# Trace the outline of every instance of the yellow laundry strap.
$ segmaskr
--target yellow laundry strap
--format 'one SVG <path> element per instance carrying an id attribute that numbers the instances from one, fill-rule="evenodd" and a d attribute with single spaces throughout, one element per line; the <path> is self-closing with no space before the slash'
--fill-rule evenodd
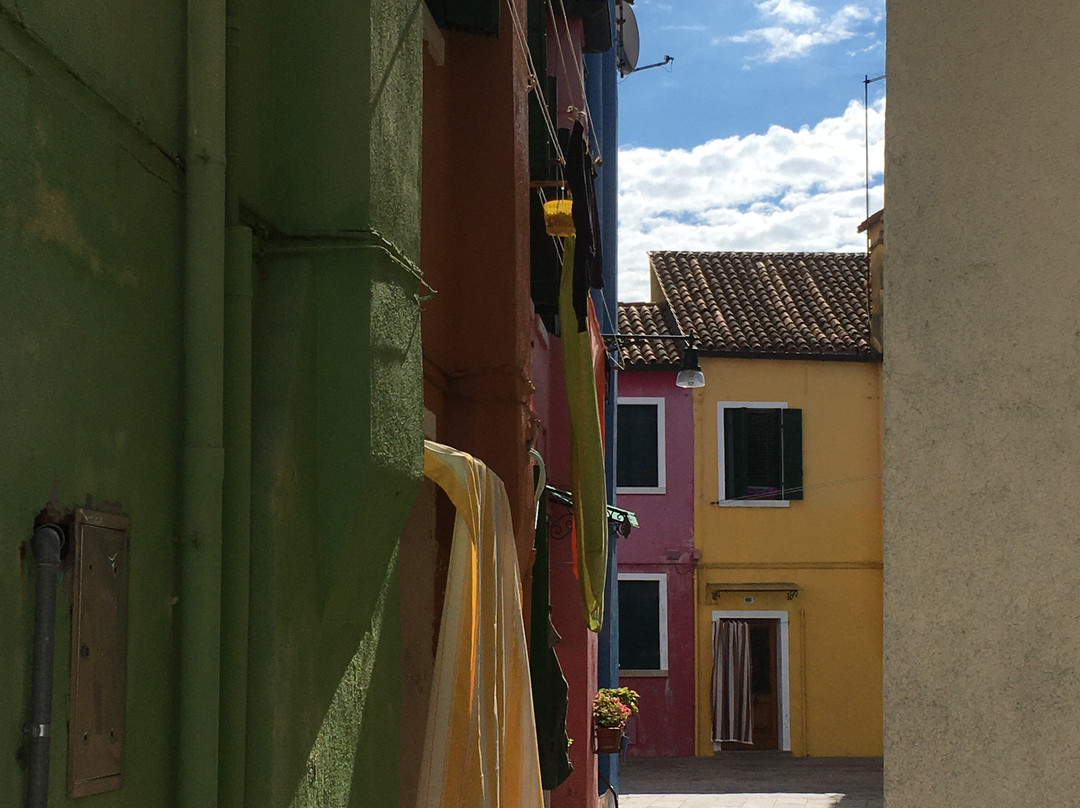
<path id="1" fill-rule="evenodd" d="M 425 476 L 444 490 L 457 510 L 439 636 L 416 806 L 422 808 L 539 808 L 543 805 L 528 656 L 522 612 L 521 587 L 509 502 L 501 479 L 471 455 L 425 440 Z"/>
<path id="2" fill-rule="evenodd" d="M 598 398 L 589 331 L 577 332 L 577 320 L 573 304 L 573 279 L 576 236 L 564 239 L 559 301 L 565 382 L 571 426 L 571 486 L 574 504 L 574 528 L 576 536 L 577 575 L 580 587 L 585 623 L 590 630 L 599 631 L 603 623 L 604 594 L 607 565 L 607 510 L 603 439 L 601 431 Z"/>

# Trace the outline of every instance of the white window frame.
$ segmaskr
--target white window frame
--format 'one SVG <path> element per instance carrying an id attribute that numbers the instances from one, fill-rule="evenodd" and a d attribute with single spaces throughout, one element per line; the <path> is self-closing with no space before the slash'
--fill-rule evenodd
<path id="1" fill-rule="evenodd" d="M 726 409 L 746 408 L 759 409 L 788 409 L 788 402 L 732 401 L 719 401 L 717 405 L 717 450 L 718 472 L 718 500 L 715 504 L 722 507 L 787 508 L 791 503 L 787 500 L 726 500 L 726 473 L 725 432 L 724 426 Z"/>
<path id="2" fill-rule="evenodd" d="M 791 725 L 790 678 L 789 615 L 787 611 L 760 610 L 712 610 L 712 624 L 721 619 L 744 620 L 772 620 L 778 622 L 777 650 L 779 719 L 780 751 L 791 751 Z M 714 742 L 713 751 L 721 751 L 720 743 Z"/>
<path id="3" fill-rule="evenodd" d="M 616 493 L 623 494 L 666 494 L 666 414 L 665 409 L 666 399 L 662 397 L 619 397 L 617 399 L 617 405 L 655 405 L 657 409 L 657 456 L 658 470 L 656 487 L 637 487 L 619 486 L 617 478 L 618 468 L 616 457 Z M 616 426 L 618 422 L 618 412 L 616 408 Z M 618 444 L 618 438 L 616 434 L 616 452 Z"/>
<path id="4" fill-rule="evenodd" d="M 617 581 L 658 581 L 658 615 L 659 637 L 659 654 L 660 668 L 640 670 L 636 669 L 623 669 L 620 662 L 619 675 L 631 677 L 668 677 L 668 630 L 667 607 L 667 573 L 633 573 L 619 572 Z"/>

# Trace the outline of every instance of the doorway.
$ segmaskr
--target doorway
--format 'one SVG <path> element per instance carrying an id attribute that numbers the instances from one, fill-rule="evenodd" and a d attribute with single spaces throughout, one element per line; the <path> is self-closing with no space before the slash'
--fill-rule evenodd
<path id="1" fill-rule="evenodd" d="M 775 750 L 790 751 L 790 706 L 788 682 L 788 616 L 786 612 L 747 611 L 713 611 L 713 623 L 722 620 L 737 620 L 748 625 L 749 679 L 752 743 L 724 742 L 714 744 L 714 751 L 754 751 Z"/>
<path id="2" fill-rule="evenodd" d="M 726 742 L 721 744 L 721 751 L 754 751 L 775 750 L 779 749 L 779 735 L 777 646 L 778 622 L 774 620 L 749 620 L 750 673 L 752 744 Z"/>

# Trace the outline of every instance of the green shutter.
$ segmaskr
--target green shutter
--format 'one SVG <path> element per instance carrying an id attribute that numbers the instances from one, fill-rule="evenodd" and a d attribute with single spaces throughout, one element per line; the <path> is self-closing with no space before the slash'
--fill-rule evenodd
<path id="1" fill-rule="evenodd" d="M 499 34 L 499 15 L 500 5 L 499 0 L 427 0 L 428 9 L 440 28 L 461 30 L 480 35 L 497 38 Z"/>
<path id="2" fill-rule="evenodd" d="M 530 179 L 535 180 L 547 180 L 552 172 L 552 146 L 538 94 L 531 92 L 529 96 L 529 135 Z M 528 41 L 537 75 L 547 78 L 546 56 L 547 52 L 547 0 L 528 0 Z M 544 85 L 542 89 L 548 99 L 552 98 L 552 88 Z"/>
<path id="3" fill-rule="evenodd" d="M 783 409 L 781 413 L 781 418 L 783 449 L 783 500 L 800 500 L 804 499 L 803 484 L 802 445 L 802 409 Z"/>
<path id="4" fill-rule="evenodd" d="M 728 500 L 745 499 L 748 493 L 747 446 L 747 412 L 745 408 L 724 408 L 724 439 L 725 487 L 724 498 Z"/>

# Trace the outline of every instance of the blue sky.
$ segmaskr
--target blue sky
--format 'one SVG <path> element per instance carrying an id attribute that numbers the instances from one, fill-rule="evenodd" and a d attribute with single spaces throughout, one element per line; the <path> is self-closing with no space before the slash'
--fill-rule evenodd
<path id="1" fill-rule="evenodd" d="M 856 0 L 850 3 L 803 0 L 636 0 L 634 7 L 640 33 L 640 65 L 661 61 L 666 53 L 675 58 L 671 66 L 635 73 L 619 82 L 620 198 L 620 300 L 648 299 L 647 250 L 859 250 L 866 245 L 855 229 L 866 213 L 864 128 L 870 136 L 871 212 L 881 206 L 885 81 L 870 85 L 870 114 L 863 116 L 863 78 L 884 73 L 884 0 Z"/>

